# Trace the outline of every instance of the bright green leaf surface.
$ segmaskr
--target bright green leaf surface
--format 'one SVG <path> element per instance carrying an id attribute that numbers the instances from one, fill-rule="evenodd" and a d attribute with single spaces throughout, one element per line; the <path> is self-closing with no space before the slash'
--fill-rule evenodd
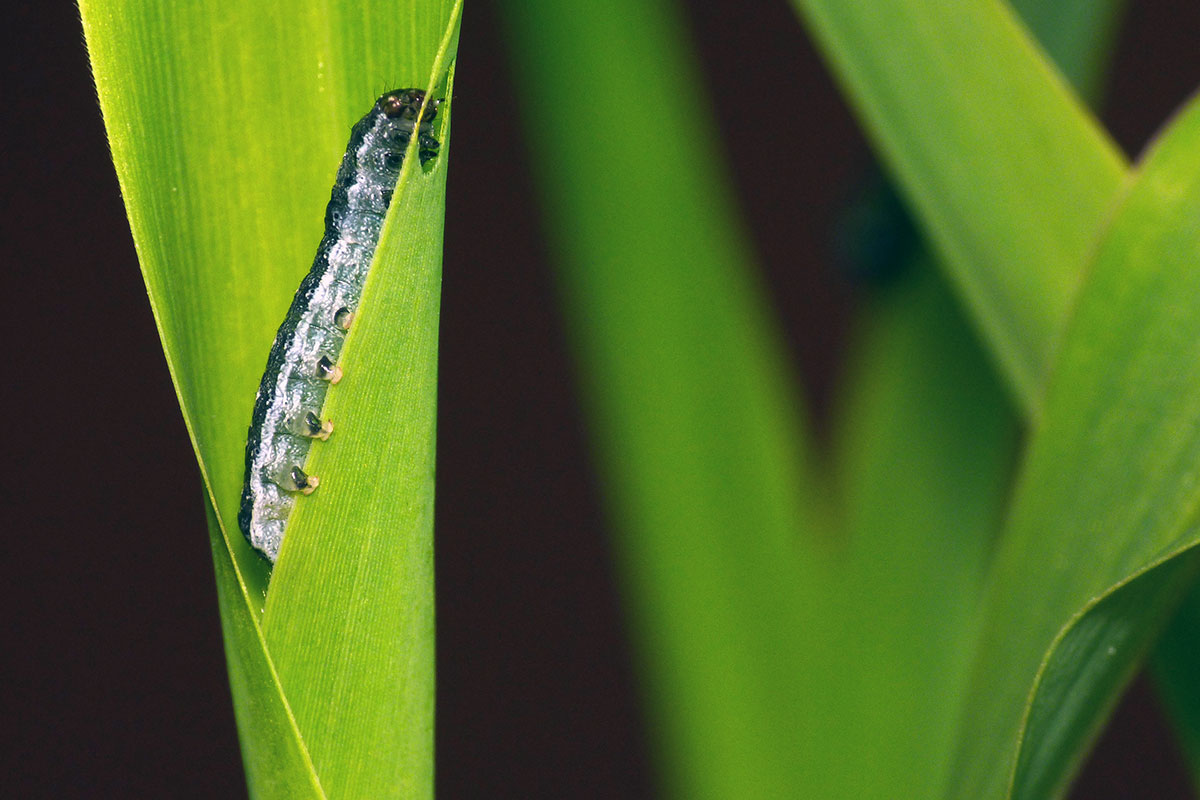
<path id="1" fill-rule="evenodd" d="M 828 596 L 817 560 L 837 545 L 820 537 L 819 484 L 810 470 L 801 408 L 777 333 L 767 321 L 763 292 L 750 270 L 750 254 L 739 231 L 698 87 L 697 72 L 679 35 L 680 23 L 667 3 L 624 0 L 604 4 L 516 0 L 504 4 L 534 167 L 542 182 L 551 238 L 559 253 L 561 283 L 613 519 L 626 592 L 664 779 L 674 794 L 690 797 L 792 797 L 799 781 L 823 778 L 796 754 L 819 750 L 821 730 L 809 720 L 812 685 L 798 676 L 821 674 L 831 634 L 814 626 L 837 626 L 837 618 L 817 608 Z"/>
<path id="2" fill-rule="evenodd" d="M 285 557 L 270 590 L 271 613 L 260 623 L 268 576 L 267 564 L 249 550 L 236 526 L 246 429 L 271 340 L 321 237 L 324 206 L 352 124 L 393 79 L 400 85 L 427 85 L 441 50 L 440 74 L 449 68 L 458 15 L 450 0 L 359 3 L 350 8 L 309 1 L 282 7 L 216 1 L 182 4 L 84 0 L 81 9 L 101 104 L 138 254 L 173 379 L 217 517 L 213 542 L 239 727 L 253 793 L 263 797 L 291 797 L 294 787 L 314 784 L 302 750 L 313 753 L 325 790 L 338 797 L 431 794 L 432 665 L 431 482 L 436 310 L 445 150 L 430 175 L 407 164 L 354 334 L 345 348 L 346 386 L 331 394 L 330 408 L 345 414 L 328 449 L 318 448 L 313 462 L 327 471 L 328 488 L 302 503 L 287 538 L 288 550 L 303 553 L 317 537 L 337 550 L 325 563 Z M 374 677 L 357 700 L 413 719 L 363 719 L 345 742 L 373 744 L 352 754 L 330 725 L 329 703 L 344 701 L 346 688 L 331 689 L 329 675 Z M 312 596 L 342 598 L 336 617 L 358 640 L 303 642 L 317 651 L 287 652 L 304 638 L 294 630 L 299 618 L 313 625 Z M 362 574 L 361 593 L 348 600 L 344 576 L 360 569 L 364 555 L 352 539 L 387 564 Z M 303 727 L 292 746 L 278 743 L 288 706 Z M 384 500 L 375 490 L 381 487 L 410 494 Z M 405 676 L 383 689 L 382 675 Z M 404 576 L 382 592 L 382 580 Z M 274 649 L 262 649 L 264 629 Z M 397 782 L 397 761 L 407 773 Z"/>
<path id="3" fill-rule="evenodd" d="M 1032 696 L 1022 732 L 1017 772 L 1009 796 L 1031 800 L 1058 795 L 1084 759 L 1087 744 L 1095 737 L 1144 654 L 1147 645 L 1157 637 L 1165 621 L 1179 605 L 1180 596 L 1194 582 L 1200 562 L 1193 551 L 1160 564 L 1149 572 L 1132 577 L 1131 581 L 1085 609 L 1056 642 L 1038 678 L 1036 694 Z"/>
<path id="4" fill-rule="evenodd" d="M 932 276 L 933 265 L 919 256 L 906 265 L 899 283 L 879 290 L 861 313 L 847 387 L 837 407 L 841 432 L 834 444 L 853 558 L 843 567 L 849 593 L 859 598 L 859 621 L 847 646 L 847 716 L 853 720 L 840 747 L 831 747 L 830 764 L 842 753 L 868 751 L 872 757 L 844 768 L 847 778 L 837 797 L 934 797 L 945 781 L 970 666 L 971 646 L 978 624 L 982 577 L 998 530 L 1015 455 L 1016 421 L 1000 386 L 984 367 L 986 359 L 966 321 Z M 1083 0 L 1050 3 L 1026 0 L 1016 6 L 1065 74 L 1088 95 L 1095 95 L 1105 51 L 1120 3 Z"/>
<path id="5" fill-rule="evenodd" d="M 855 4 L 840 0 L 792 0 L 822 46 L 880 150 L 931 237 L 1023 407 L 1035 410 L 1089 250 L 1126 176 L 1123 160 L 1103 131 L 1070 92 L 1006 7 L 997 0 L 883 0 Z"/>
<path id="6" fill-rule="evenodd" d="M 1113 37 L 1117 15 L 1095 0 L 1018 0 L 1014 4 L 1059 66 L 1085 96 L 1094 96 L 1105 46 Z M 1200 588 L 1196 588 L 1185 601 L 1182 609 L 1167 628 L 1150 661 L 1156 687 L 1165 703 L 1181 745 L 1192 769 L 1193 781 L 1200 791 L 1200 683 L 1195 680 L 1196 667 L 1200 662 Z"/>
<path id="7" fill-rule="evenodd" d="M 245 600 L 245 589 L 234 569 L 215 513 L 206 494 L 205 505 L 208 519 L 230 683 L 243 733 L 241 743 L 244 764 L 251 795 L 257 798 L 325 798 L 301 735 L 280 686 L 276 672 L 268 654 L 257 617 Z"/>
<path id="8" fill-rule="evenodd" d="M 433 797 L 434 639 L 433 523 L 436 369 L 443 207 L 447 161 L 440 155 L 426 176 L 402 182 L 384 240 L 390 245 L 376 260 L 341 361 L 346 375 L 325 408 L 331 419 L 347 421 L 309 461 L 314 473 L 335 477 L 322 483 L 323 503 L 298 507 L 275 570 L 263 620 L 264 632 L 287 696 L 321 698 L 321 703 L 296 704 L 296 717 L 324 786 L 343 797 Z M 444 157 L 449 133 L 448 119 L 441 128 Z M 420 172 L 415 156 L 405 166 Z"/>
<path id="9" fill-rule="evenodd" d="M 1105 43 L 1111 40 L 1116 16 L 1112 4 L 1096 3 L 1091 0 L 1068 0 L 1064 2 L 1022 1 L 1014 4 L 1060 67 L 1087 94 L 1094 94 Z M 1200 763 L 1200 704 L 1192 680 L 1197 661 L 1196 608 L 1200 608 L 1200 594 L 1194 593 L 1185 612 L 1169 628 L 1154 661 L 1155 673 L 1193 766 Z M 1089 730 L 1074 719 L 1080 710 L 1062 707 L 1058 718 L 1067 722 L 1062 731 L 1047 723 L 1048 734 L 1040 732 L 1036 715 L 1031 718 L 1030 730 L 1023 740 L 1022 767 L 1032 776 L 1043 772 L 1056 779 L 1069 772 L 1062 764 L 1074 765 L 1082 753 Z M 875 392 L 876 384 L 868 379 L 855 389 L 870 393 L 867 400 L 897 411 L 884 423 L 904 429 L 913 426 L 904 416 L 904 403 L 897 404 L 894 398 Z M 912 503 L 913 494 L 888 497 L 897 519 L 904 519 L 906 503 Z M 1110 705 L 1115 695 L 1095 694 L 1087 697 L 1102 709 Z M 907 453 L 891 454 L 879 453 L 881 463 L 903 463 Z M 864 441 L 888 442 L 886 433 L 858 432 Z M 882 341 L 888 341 L 894 333 L 877 325 L 870 330 Z M 923 581 L 920 570 L 907 574 L 915 587 Z M 936 361 L 936 351 L 930 350 L 917 356 Z M 886 530 L 888 538 L 902 535 L 894 525 Z M 870 416 L 858 416 L 857 423 L 869 424 Z M 1063 732 L 1074 734 L 1074 740 L 1063 741 Z M 1111 693 L 1120 689 L 1119 681 L 1108 687 Z M 902 538 L 915 543 L 919 533 Z M 928 309 L 913 311 L 914 316 L 934 311 Z M 924 390 L 918 382 L 914 382 L 912 391 Z M 918 371 L 911 372 L 915 379 L 925 380 Z M 860 542 L 864 532 L 851 534 Z M 1086 662 L 1071 666 L 1086 670 Z M 1113 602 L 1101 608 L 1121 607 Z M 1042 739 L 1055 736 L 1059 737 L 1048 743 Z M 1030 782 L 1036 786 L 1039 780 L 1031 778 Z M 1047 707 L 1039 703 L 1034 710 Z M 906 575 L 903 569 L 893 574 Z M 862 497 L 852 502 L 862 504 Z M 1103 613 L 1097 608 L 1092 615 Z"/>
<path id="10" fill-rule="evenodd" d="M 1040 797 L 1063 780 L 1076 759 L 1078 739 L 1101 722 L 1106 702 L 1142 654 L 1194 569 L 1194 555 L 1178 556 L 1197 542 L 1196 514 L 1200 501 L 1195 465 L 1200 462 L 1200 320 L 1194 312 L 1200 300 L 1200 274 L 1194 269 L 1200 254 L 1200 105 L 1193 104 L 1155 147 L 1104 241 L 1060 354 L 1042 422 L 1033 438 L 989 591 L 983 632 L 949 795 L 974 798 L 999 797 Z"/>

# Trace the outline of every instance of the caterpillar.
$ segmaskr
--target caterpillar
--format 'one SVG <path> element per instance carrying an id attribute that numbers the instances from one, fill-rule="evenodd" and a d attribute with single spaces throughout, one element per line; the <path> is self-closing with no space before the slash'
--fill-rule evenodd
<path id="1" fill-rule="evenodd" d="M 441 100 L 425 101 L 425 91 L 411 88 L 385 92 L 354 126 L 325 211 L 324 230 L 312 267 L 298 288 L 271 347 L 255 401 L 246 443 L 244 484 L 238 516 L 239 527 L 253 548 L 273 564 L 278 556 L 287 521 L 299 494 L 311 494 L 319 484 L 318 476 L 306 474 L 303 467 L 314 440 L 327 440 L 333 430 L 333 422 L 320 416 L 328 389 L 343 377 L 338 358 L 354 316 L 407 149 L 415 133 L 422 167 L 437 155 L 440 143 L 434 138 L 432 124 Z"/>

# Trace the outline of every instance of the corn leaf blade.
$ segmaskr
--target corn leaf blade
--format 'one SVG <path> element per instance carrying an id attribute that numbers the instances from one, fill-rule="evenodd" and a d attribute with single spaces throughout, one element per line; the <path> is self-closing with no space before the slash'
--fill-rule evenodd
<path id="1" fill-rule="evenodd" d="M 215 515 L 211 530 L 236 710 L 252 793 L 262 797 L 320 796 L 321 786 L 339 795 L 365 786 L 370 797 L 396 796 L 395 763 L 402 761 L 417 795 L 432 793 L 432 672 L 375 700 L 394 708 L 396 692 L 405 693 L 418 720 L 390 721 L 366 758 L 349 754 L 325 728 L 315 737 L 279 720 L 312 719 L 330 700 L 310 692 L 280 624 L 273 649 L 264 646 L 268 567 L 244 542 L 236 523 L 247 424 L 269 345 L 320 240 L 323 212 L 351 124 L 368 109 L 388 78 L 417 87 L 446 72 L 453 55 L 459 6 L 441 0 L 409 3 L 370 2 L 345 9 L 316 1 L 273 7 L 214 1 L 191 4 L 85 0 L 80 8 L 114 160 L 160 337 Z M 402 220 L 396 212 L 378 254 L 385 277 L 375 277 L 360 316 L 364 329 L 350 357 L 369 365 L 389 358 L 379 350 L 415 342 L 404 354 L 420 379 L 405 383 L 405 391 L 417 392 L 402 440 L 421 439 L 425 464 L 432 464 L 433 368 L 436 309 L 429 310 L 439 265 L 445 152 L 434 175 L 416 179 Z M 402 555 L 385 546 L 386 559 L 403 558 L 412 582 L 376 604 L 369 635 L 336 655 L 343 667 L 370 658 L 382 670 L 395 669 L 397 651 L 408 647 L 432 661 L 432 597 L 428 548 L 410 544 Z M 365 498 L 360 518 L 336 517 L 346 526 L 386 531 L 390 521 L 429 540 L 428 519 L 414 529 L 412 510 L 431 503 L 432 482 L 407 481 L 402 489 L 415 493 L 387 509 Z M 337 404 L 355 414 L 361 432 L 377 432 L 397 422 L 379 408 L 380 369 L 363 367 L 358 385 L 340 393 Z M 282 610 L 322 592 L 316 570 L 297 567 L 271 585 L 271 605 Z M 417 274 L 425 276 L 422 314 L 399 308 L 387 294 Z M 363 459 L 381 475 L 394 474 L 396 457 L 416 447 L 381 446 L 387 457 Z M 327 523 L 324 512 L 289 530 L 289 541 L 306 541 Z M 328 492 L 338 509 L 350 508 L 349 483 Z M 348 434 L 346 458 L 361 457 L 363 438 Z M 398 333 L 391 340 L 370 332 L 391 324 Z M 333 783 L 313 772 L 313 751 Z M 341 554 L 340 568 L 351 571 L 357 562 Z M 400 641 L 396 633 L 415 632 L 417 642 Z M 277 673 L 274 660 L 282 656 L 287 669 Z M 404 242 L 422 243 L 419 253 Z"/>
<path id="2" fill-rule="evenodd" d="M 989 589 L 982 635 L 948 795 L 955 797 L 1038 797 L 1058 788 L 1077 762 L 1080 748 L 1102 719 L 1110 699 L 1146 650 L 1194 573 L 1197 536 L 1195 466 L 1200 455 L 1200 375 L 1196 375 L 1200 324 L 1193 313 L 1200 291 L 1194 267 L 1200 249 L 1200 105 L 1193 103 L 1171 126 L 1147 158 L 1101 246 L 1062 349 L 1041 422 L 1031 442 Z"/>
<path id="3" fill-rule="evenodd" d="M 1004 3 L 993 0 L 966 3 L 920 0 L 887 0 L 866 5 L 832 0 L 793 0 L 857 109 L 866 128 L 927 233 L 1020 404 L 1028 413 L 1035 410 L 1091 246 L 1125 179 L 1125 162 L 1105 133 L 1067 87 Z"/>
<path id="4" fill-rule="evenodd" d="M 874 755 L 867 764 L 844 763 L 846 782 L 840 797 L 936 797 L 946 780 L 971 664 L 970 654 L 979 623 L 983 578 L 1001 522 L 1015 460 L 1019 413 L 1004 401 L 1005 389 L 986 367 L 987 357 L 970 325 L 935 276 L 936 267 L 925 254 L 904 258 L 898 279 L 873 289 L 871 299 L 859 315 L 848 380 L 841 397 L 834 451 L 851 554 L 843 568 L 848 595 L 861 598 L 860 623 L 847 646 L 847 680 L 845 707 L 850 718 L 842 753 L 864 748 Z M 1028 0 L 1014 4 L 1063 72 L 1086 95 L 1094 97 L 1121 3 L 1086 0 L 1051 4 Z M 875 197 L 874 219 L 892 207 Z M 891 273 L 897 265 L 874 268 Z"/>
<path id="5" fill-rule="evenodd" d="M 811 692 L 795 676 L 816 672 L 835 620 L 818 612 L 827 605 L 825 562 L 835 544 L 824 537 L 823 488 L 814 471 L 802 405 L 736 217 L 697 86 L 701 84 L 671 4 L 623 0 L 605 5 L 514 0 L 503 5 L 535 172 L 540 187 L 601 476 L 605 487 L 662 780 L 675 795 L 693 797 L 790 797 L 807 770 L 794 754 L 820 748 L 819 734 L 802 722 Z"/>

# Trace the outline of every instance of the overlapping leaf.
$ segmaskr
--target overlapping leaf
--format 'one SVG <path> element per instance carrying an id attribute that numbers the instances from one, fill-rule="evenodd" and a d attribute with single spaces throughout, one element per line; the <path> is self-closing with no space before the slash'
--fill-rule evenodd
<path id="1" fill-rule="evenodd" d="M 845 691 L 857 739 L 846 739 L 842 751 L 855 742 L 873 756 L 848 768 L 842 797 L 931 797 L 937 794 L 949 769 L 980 609 L 982 579 L 1001 520 L 1016 452 L 1016 415 L 1001 399 L 1002 390 L 983 365 L 985 357 L 968 325 L 933 276 L 929 259 L 896 253 L 902 274 L 898 281 L 878 289 L 862 313 L 846 389 L 838 406 L 840 433 L 835 448 L 853 557 L 844 567 L 847 592 L 861 598 L 846 674 L 862 676 Z M 1085 1 L 1047 4 L 1033 0 L 1017 4 L 1031 28 L 1067 76 L 1088 95 L 1094 95 L 1119 4 Z"/>
<path id="2" fill-rule="evenodd" d="M 315 2 L 278 7 L 220 2 L 180 4 L 91 0 L 80 7 L 111 146 L 157 326 L 216 515 L 210 526 L 243 750 L 253 793 L 265 797 L 320 796 L 320 790 L 380 797 L 396 793 L 397 762 L 418 795 L 431 792 L 432 617 L 429 561 L 432 443 L 434 344 L 445 152 L 429 175 L 408 163 L 359 318 L 363 323 L 344 351 L 348 373 L 359 376 L 332 403 L 350 420 L 337 431 L 346 479 L 321 489 L 325 508 L 289 529 L 289 547 L 298 547 L 335 518 L 344 536 L 321 539 L 335 544 L 323 566 L 299 559 L 271 584 L 272 625 L 259 624 L 267 586 L 267 565 L 247 548 L 235 524 L 246 427 L 268 346 L 320 238 L 324 205 L 351 126 L 392 78 L 416 87 L 438 82 L 452 59 L 459 7 L 441 0 L 406 4 L 372 2 L 345 9 Z M 322 586 L 327 574 L 356 574 L 362 555 L 346 543 L 346 531 L 363 535 L 387 567 L 413 581 L 402 590 L 354 595 L 369 610 L 355 627 L 357 637 L 304 654 L 323 670 L 345 676 L 403 674 L 395 654 L 403 650 L 426 664 L 414 681 L 370 688 L 380 709 L 395 707 L 397 693 L 411 699 L 408 724 L 362 724 L 346 739 L 315 723 L 338 698 L 291 649 L 301 638 L 287 617 L 327 588 L 343 599 L 341 584 Z M 360 477 L 363 468 L 403 478 L 378 484 L 400 492 L 383 502 Z M 391 375 L 412 375 L 399 389 L 412 404 L 397 404 Z M 396 296 L 418 297 L 422 314 L 396 307 Z M 378 585 L 379 574 L 368 570 L 356 590 Z M 385 531 L 405 544 L 378 546 Z M 396 406 L 412 407 L 412 415 L 396 419 Z M 350 748 L 371 737 L 371 752 Z"/>
<path id="3" fill-rule="evenodd" d="M 1193 103 L 1156 145 L 1103 241 L 1061 352 L 1046 401 L 1044 419 L 1033 437 L 992 579 L 982 641 L 950 794 L 965 797 L 1005 797 L 1038 797 L 1057 787 L 1074 761 L 1079 741 L 1100 721 L 1107 703 L 1161 626 L 1192 574 L 1196 558 L 1185 553 L 1198 542 L 1200 433 L 1200 277 L 1200 105 Z"/>
<path id="4" fill-rule="evenodd" d="M 1028 411 L 1035 410 L 1088 253 L 1125 177 L 1124 160 L 1001 1 L 933 2 L 926 0 L 888 0 L 872 3 L 846 3 L 839 0 L 792 0 L 821 44 L 886 161 L 934 244 L 1020 404 Z"/>

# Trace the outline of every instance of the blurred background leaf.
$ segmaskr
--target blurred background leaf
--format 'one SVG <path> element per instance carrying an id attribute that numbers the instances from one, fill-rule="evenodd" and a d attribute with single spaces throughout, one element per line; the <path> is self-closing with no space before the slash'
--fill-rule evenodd
<path id="1" fill-rule="evenodd" d="M 813 0 L 793 0 L 846 90 L 868 132 L 943 259 L 944 265 L 1020 405 L 1028 411 L 1035 410 L 1089 250 L 1125 176 L 1123 157 L 1035 45 L 1007 5 L 997 0 L 963 3 L 931 3 L 920 0 L 888 0 L 868 5 Z M 1080 38 L 1108 28 L 1102 3 L 1093 23 L 1078 26 Z M 1090 17 L 1069 3 L 1054 24 L 1072 25 Z M 1086 45 L 1072 45 L 1070 53 L 1088 52 Z"/>
<path id="2" fill-rule="evenodd" d="M 518 0 L 504 5 L 511 56 L 524 92 L 521 107 L 559 267 L 559 282 L 617 542 L 623 584 L 664 781 L 677 794 L 694 797 L 787 796 L 809 768 L 795 753 L 810 751 L 820 732 L 800 722 L 808 712 L 809 679 L 820 680 L 824 638 L 812 626 L 829 624 L 827 577 L 818 555 L 841 546 L 826 533 L 825 488 L 814 471 L 805 411 L 732 203 L 698 87 L 697 71 L 673 7 L 666 3 L 622 1 L 602 6 Z M 621 114 L 632 102 L 645 116 Z"/>
<path id="3" fill-rule="evenodd" d="M 849 757 L 844 768 L 853 789 L 843 796 L 937 796 L 946 778 L 971 661 L 970 648 L 977 634 L 982 582 L 1000 524 L 1016 454 L 1020 418 L 1006 401 L 1004 388 L 987 368 L 986 354 L 927 256 L 896 246 L 889 252 L 860 251 L 858 273 L 877 276 L 859 316 L 847 379 L 837 407 L 838 435 L 834 445 L 853 556 L 845 567 L 847 594 L 857 597 L 859 621 L 847 645 L 846 673 L 858 677 L 847 685 L 846 708 L 854 709 L 845 739 L 857 733 L 859 745 L 875 755 L 865 763 Z M 1050 4 L 1033 1 L 1016 4 L 1028 25 L 1071 82 L 1094 98 L 1098 91 L 1107 49 L 1122 6 L 1119 2 Z M 870 221 L 847 230 L 856 240 L 905 242 L 893 232 L 909 224 L 900 207 L 877 189 L 862 199 L 853 219 Z"/>
<path id="4" fill-rule="evenodd" d="M 939 150 L 943 144 L 940 129 L 927 129 L 927 136 L 907 136 L 904 119 L 925 114 L 929 110 L 928 99 L 938 93 L 921 94 L 934 86 L 946 62 L 932 59 L 933 76 L 895 90 L 885 88 L 898 72 L 876 69 L 872 62 L 883 52 L 883 58 L 895 58 L 894 48 L 885 52 L 878 47 L 862 46 L 873 36 L 893 36 L 890 23 L 886 35 L 878 19 L 853 20 L 856 12 L 840 8 L 831 10 L 827 18 L 821 10 L 813 11 L 812 18 L 825 27 L 827 38 L 836 42 L 849 31 L 859 38 L 850 40 L 858 47 L 854 47 L 844 40 L 831 48 L 835 62 L 840 61 L 848 82 L 856 90 L 867 118 L 875 120 L 885 149 L 900 152 L 898 160 L 918 161 L 910 151 L 916 139 L 918 148 L 925 145 L 933 153 L 941 152 L 940 169 L 945 169 L 956 157 Z M 1021 776 L 1033 787 L 1031 797 L 1047 790 L 1046 781 L 1052 786 L 1065 778 L 1070 768 L 1081 758 L 1080 751 L 1088 735 L 1110 706 L 1141 651 L 1138 647 L 1128 646 L 1124 650 L 1132 650 L 1132 655 L 1120 660 L 1124 670 L 1111 667 L 1096 669 L 1078 682 L 1072 705 L 1037 696 L 1032 714 L 1027 738 L 1023 740 Z M 1123 598 L 1114 598 L 1095 608 L 1079 626 L 1079 632 L 1107 626 L 1108 633 L 1137 614 L 1145 614 L 1147 619 L 1156 619 L 1167 613 L 1178 595 L 1178 583 L 1187 581 L 1189 570 L 1185 564 L 1169 570 L 1178 574 L 1171 580 L 1160 574 L 1159 583 L 1149 578 L 1138 582 L 1144 607 Z M 1076 4 L 1064 4 L 1051 10 L 1032 8 L 1032 22 L 1067 22 L 1075 33 L 1096 34 L 1092 40 L 1103 42 L 1107 37 L 1101 32 L 1111 29 L 1103 8 L 1085 8 Z M 980 6 L 946 13 L 920 8 L 899 9 L 897 19 L 912 22 L 927 32 L 937 29 L 943 39 L 955 26 L 945 24 L 960 13 L 975 14 L 987 10 Z M 1088 672 L 1084 667 L 1090 665 L 1076 652 L 1073 659 L 1049 661 L 1047 668 L 1061 681 L 1062 670 Z M 1065 42 L 1068 68 L 1073 60 L 1077 66 L 1086 65 L 1091 57 Z M 929 175 L 905 175 L 905 167 L 897 167 L 903 179 L 917 185 L 930 179 Z M 1050 216 L 1063 216 L 1061 204 L 1038 206 Z M 1026 238 L 1030 235 L 1028 226 L 1018 225 L 1008 234 Z M 973 64 L 978 48 L 958 48 L 959 55 L 970 53 L 966 59 Z M 1005 214 L 986 217 L 989 225 L 1004 226 Z M 1020 137 L 1007 141 L 1007 146 L 996 151 L 1002 156 L 1016 148 L 1012 143 L 1021 141 Z M 955 114 L 967 113 L 985 107 L 978 104 L 974 110 L 969 105 L 959 110 Z M 1176 655 L 1186 652 L 1186 647 L 1177 646 L 1168 650 Z M 900 97 L 899 109 L 892 106 L 889 98 Z M 1055 714 L 1048 719 L 1044 711 L 1049 707 L 1055 708 Z M 1070 615 L 1059 610 L 1060 620 L 1065 624 Z M 1176 718 L 1186 723 L 1188 717 L 1177 712 Z M 1036 152 L 1026 159 L 1026 164 L 1036 160 Z M 1012 364 L 1006 363 L 1001 352 L 1001 361 L 1011 372 Z M 899 36 L 901 42 L 912 41 L 909 36 Z M 1022 739 L 1018 738 L 1013 746 L 1021 746 Z M 913 72 L 904 72 L 906 82 Z M 926 58 L 933 48 L 925 47 Z M 1181 708 L 1186 712 L 1187 704 L 1181 701 Z M 1178 668 L 1166 674 L 1180 674 Z M 1088 19 L 1088 15 L 1098 12 L 1098 16 Z M 980 757 L 980 761 L 987 762 L 987 755 Z M 1055 47 L 1055 39 L 1051 38 L 1049 44 Z M 1028 105 L 1027 101 L 1021 107 L 1024 112 Z M 979 29 L 973 25 L 969 27 L 973 32 Z M 954 100 L 946 105 L 954 107 Z M 1159 585 L 1158 593 L 1152 588 Z M 1053 339 L 1046 343 L 1052 347 Z M 998 346 L 993 337 L 993 347 Z"/>
<path id="5" fill-rule="evenodd" d="M 1195 469 L 1200 452 L 1200 396 L 1195 366 L 1200 335 L 1193 311 L 1200 296 L 1194 265 L 1200 249 L 1200 104 L 1193 103 L 1168 129 L 1139 170 L 1136 181 L 1103 240 L 1060 353 L 1041 423 L 1035 428 L 990 581 L 981 643 L 961 729 L 950 794 L 967 797 L 1043 797 L 1059 788 L 1081 756 L 1080 752 L 1193 577 L 1197 559 L 1188 551 L 1197 543 Z"/>

